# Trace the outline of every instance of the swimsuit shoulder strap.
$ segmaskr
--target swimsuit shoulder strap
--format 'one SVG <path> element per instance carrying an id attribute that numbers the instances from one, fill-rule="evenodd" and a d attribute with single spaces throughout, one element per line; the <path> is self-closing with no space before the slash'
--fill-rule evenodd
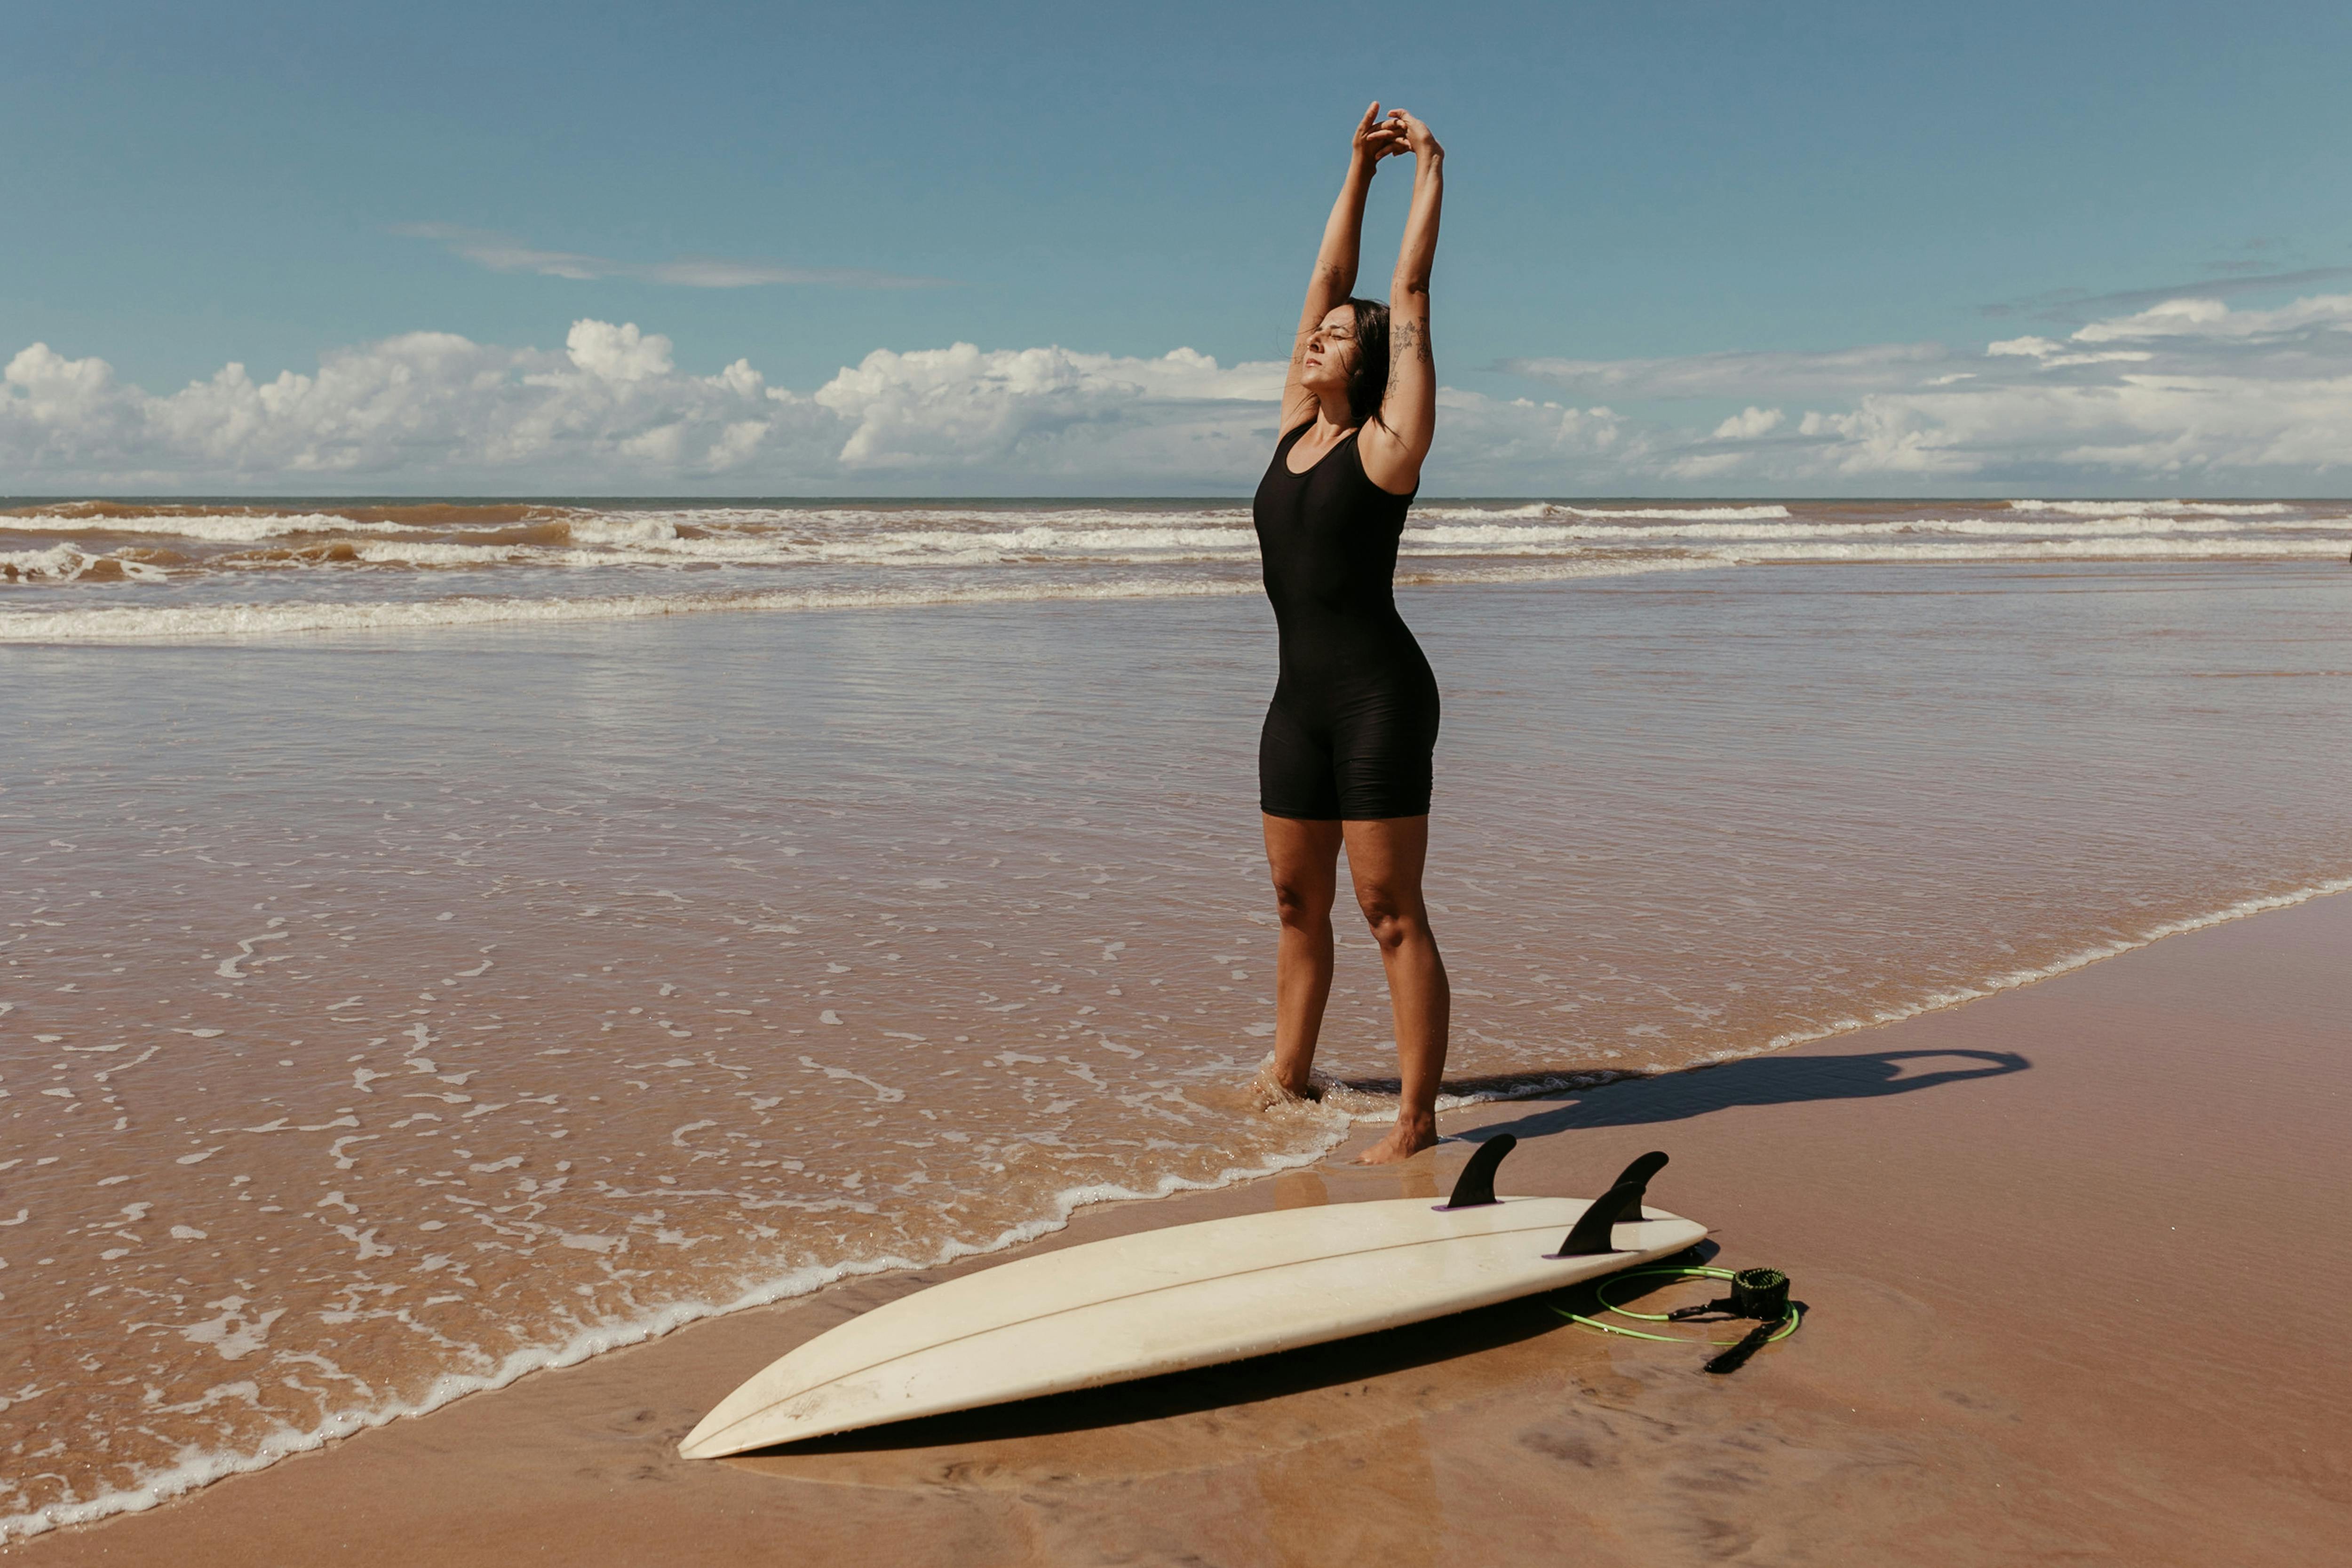
<path id="1" fill-rule="evenodd" d="M 1363 465 L 1360 443 L 1350 451 L 1349 460 L 1357 482 L 1383 506 L 1393 504 L 1401 519 L 1404 510 L 1417 495 L 1418 483 L 1413 490 L 1401 496 L 1386 489 L 1372 480 Z M 1360 435 L 1362 427 L 1359 426 L 1349 433 L 1339 444 L 1344 444 Z"/>

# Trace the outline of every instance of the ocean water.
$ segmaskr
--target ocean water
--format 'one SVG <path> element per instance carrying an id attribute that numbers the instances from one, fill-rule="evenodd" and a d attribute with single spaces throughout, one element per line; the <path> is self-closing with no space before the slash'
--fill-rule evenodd
<path id="1" fill-rule="evenodd" d="M 1192 505 L 425 508 L 44 506 L 1 521 L 0 690 L 0 1511 L 12 1535 L 104 1514 L 728 1308 L 1036 1236 L 1087 1199 L 1223 1183 L 1314 1159 L 1393 1102 L 1386 998 L 1369 941 L 1343 934 L 1319 1108 L 1261 1113 L 1245 1092 L 1270 1039 L 1273 925 L 1257 839 L 1253 761 L 1275 651 L 1243 514 Z M 1423 505 L 1412 519 L 1402 600 L 1445 693 L 1430 894 L 1456 988 L 1454 1098 L 1526 1093 L 1771 1050 L 2022 982 L 2209 921 L 2352 885 L 2352 524 L 2320 506 Z"/>
<path id="2" fill-rule="evenodd" d="M 0 641 L 71 641 L 635 617 L 667 613 L 1067 599 L 1244 595 L 1256 591 L 1255 546 L 1246 506 L 1181 501 L 1080 503 L 316 502 L 0 503 Z M 2352 531 L 2352 503 L 2093 502 L 2021 500 L 1962 503 L 1423 502 L 1413 509 L 1401 550 L 1400 580 L 1408 584 L 1533 581 L 1735 564 L 2104 560 L 2343 560 Z"/>

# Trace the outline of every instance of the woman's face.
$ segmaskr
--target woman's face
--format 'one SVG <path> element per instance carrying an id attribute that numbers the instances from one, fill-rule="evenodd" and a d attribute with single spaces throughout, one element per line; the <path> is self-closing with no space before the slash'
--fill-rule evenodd
<path id="1" fill-rule="evenodd" d="M 1354 337 L 1355 313 L 1353 307 L 1343 303 L 1328 312 L 1307 340 L 1300 384 L 1308 391 L 1345 392 L 1359 363 L 1360 350 Z"/>

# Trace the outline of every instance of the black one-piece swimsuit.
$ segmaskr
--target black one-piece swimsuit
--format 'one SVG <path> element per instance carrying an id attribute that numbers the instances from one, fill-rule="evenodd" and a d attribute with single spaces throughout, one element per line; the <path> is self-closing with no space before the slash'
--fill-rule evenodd
<path id="1" fill-rule="evenodd" d="M 1261 808 L 1269 816 L 1310 820 L 1366 820 L 1424 815 L 1431 807 L 1433 755 L 1440 721 L 1439 694 L 1431 666 L 1394 604 L 1392 581 L 1398 545 L 1411 497 L 1384 491 L 1366 476 L 1352 432 L 1304 475 L 1289 471 L 1288 454 L 1309 425 L 1284 435 L 1254 500 L 1266 590 L 1279 625 L 1280 675 L 1262 731 L 1260 756 Z"/>

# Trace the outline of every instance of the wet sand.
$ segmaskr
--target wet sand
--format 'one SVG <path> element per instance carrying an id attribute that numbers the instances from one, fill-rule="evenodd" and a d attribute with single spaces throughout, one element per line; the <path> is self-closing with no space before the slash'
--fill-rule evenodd
<path id="1" fill-rule="evenodd" d="M 624 625 L 0 652 L 20 691 L 0 742 L 0 1539 L 101 1514 L 734 1309 L 1033 1239 L 1082 1201 L 1232 1184 L 1315 1161 L 1350 1130 L 1339 1117 L 1258 1117 L 1244 1094 L 1273 1032 L 1273 915 L 1255 822 L 1252 758 L 1275 651 L 1264 598 L 662 618 Z M 2351 577 L 2258 562 L 2214 568 L 1797 567 L 1675 572 L 1576 584 L 1414 590 L 1409 615 L 1445 679 L 1444 788 L 1427 888 L 1454 979 L 1457 1079 L 1548 1092 L 1806 1043 L 2063 969 L 2186 926 L 2352 883 L 2352 795 L 2314 787 L 2352 771 Z M 1392 1019 L 1361 928 L 1344 932 L 1320 1065 L 1352 1114 L 1393 1113 Z"/>
<path id="2" fill-rule="evenodd" d="M 2352 1192 L 2342 1180 L 2352 1021 L 2352 897 L 2338 896 L 2179 936 L 2037 985 L 1791 1052 L 1454 1115 L 1446 1132 L 1514 1131 L 1505 1189 L 1579 1192 L 1651 1146 L 1675 1155 L 1652 1200 L 1712 1224 L 1721 1263 L 1783 1267 L 1811 1310 L 1804 1330 L 1731 1377 L 1704 1375 L 1696 1352 L 1599 1335 L 1530 1301 L 1269 1360 L 714 1463 L 679 1460 L 673 1447 L 706 1407 L 768 1359 L 839 1320 L 956 1270 L 873 1278 L 718 1321 L 362 1436 L 142 1514 L 27 1541 L 5 1554 L 41 1563 L 789 1563 L 1401 1564 L 1539 1559 L 1626 1564 L 1690 1562 L 2313 1563 L 2332 1556 L 2352 1494 L 2351 1354 L 2340 1303 L 2352 1295 Z M 1048 1246 L 1259 1208 L 1439 1191 L 1469 1151 L 1456 1141 L 1396 1172 L 1324 1166 L 1215 1194 L 1087 1210 Z"/>

